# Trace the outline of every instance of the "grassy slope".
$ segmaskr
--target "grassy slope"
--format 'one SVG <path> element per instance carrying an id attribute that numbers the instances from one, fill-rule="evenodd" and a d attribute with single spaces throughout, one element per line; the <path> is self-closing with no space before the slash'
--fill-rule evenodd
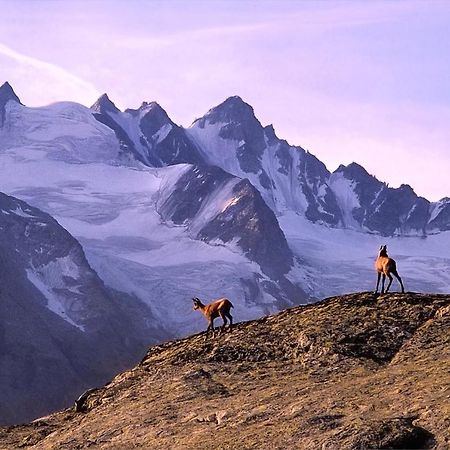
<path id="1" fill-rule="evenodd" d="M 376 297 L 368 293 L 359 293 L 325 300 L 315 305 L 292 308 L 277 315 L 237 325 L 234 331 L 207 342 L 199 335 L 151 348 L 139 366 L 118 376 L 108 385 L 90 395 L 84 405 L 85 412 L 64 411 L 27 425 L 0 429 L 0 448 L 28 447 L 41 448 L 78 448 L 92 446 L 96 448 L 252 448 L 349 449 L 376 448 L 428 448 L 447 449 L 450 445 L 450 295 L 394 294 Z"/>

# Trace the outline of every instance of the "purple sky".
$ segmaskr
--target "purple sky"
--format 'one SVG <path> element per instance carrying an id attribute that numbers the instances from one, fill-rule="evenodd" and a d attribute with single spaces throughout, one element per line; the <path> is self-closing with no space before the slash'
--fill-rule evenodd
<path id="1" fill-rule="evenodd" d="M 0 83 L 8 79 L 24 104 L 38 106 L 61 100 L 73 100 L 89 106 L 105 91 L 120 108 L 139 106 L 142 101 L 156 100 L 163 106 L 174 121 L 185 126 L 227 97 L 237 94 L 253 106 L 263 125 L 273 123 L 278 136 L 309 150 L 333 170 L 341 163 L 359 162 L 380 179 L 395 187 L 402 183 L 410 183 L 417 193 L 433 201 L 450 194 L 450 1 L 281 1 L 87 1 L 0 1 Z"/>

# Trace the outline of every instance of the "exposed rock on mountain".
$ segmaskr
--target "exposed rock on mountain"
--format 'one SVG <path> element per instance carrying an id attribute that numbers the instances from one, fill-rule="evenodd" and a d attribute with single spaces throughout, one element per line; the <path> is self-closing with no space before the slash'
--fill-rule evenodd
<path id="1" fill-rule="evenodd" d="M 8 82 L 6 82 L 1 86 L 0 87 L 0 126 L 2 126 L 4 122 L 5 114 L 5 107 L 7 102 L 12 101 L 19 103 L 21 103 L 19 99 Z"/>
<path id="2" fill-rule="evenodd" d="M 114 130 L 124 155 L 132 155 L 138 160 L 149 166 L 154 167 L 183 163 L 201 163 L 203 159 L 196 148 L 188 138 L 182 128 L 173 123 L 161 106 L 155 102 L 145 102 L 137 109 L 128 109 L 122 112 L 113 104 L 105 93 L 97 101 L 91 108 L 94 112 L 94 117 L 98 120 Z"/>
<path id="3" fill-rule="evenodd" d="M 247 179 L 241 180 L 214 166 L 192 166 L 189 170 L 185 171 L 167 193 L 162 188 L 157 204 L 157 209 L 163 220 L 187 227 L 192 237 L 213 244 L 235 244 L 251 261 L 255 261 L 269 278 L 265 280 L 259 276 L 259 283 L 263 289 L 276 299 L 279 307 L 292 304 L 300 299 L 304 302 L 307 296 L 301 288 L 287 279 L 286 275 L 295 266 L 295 260 L 273 212 L 265 203 L 260 194 Z M 259 291 L 257 283 L 254 288 Z"/>
<path id="4" fill-rule="evenodd" d="M 220 105 L 210 110 L 204 117 L 196 120 L 186 132 L 202 150 L 205 160 L 210 164 L 219 166 L 226 171 L 242 178 L 247 178 L 258 189 L 269 206 L 278 213 L 290 210 L 303 214 L 312 221 L 319 221 L 336 226 L 340 221 L 340 213 L 333 193 L 326 184 L 329 174 L 324 164 L 300 147 L 295 147 L 278 138 L 271 126 L 264 128 L 255 116 L 252 108 L 239 97 L 231 97 Z"/>
<path id="5" fill-rule="evenodd" d="M 89 265 L 78 242 L 49 215 L 17 199 L 0 193 L 0 327 L 0 374 L 2 390 L 0 405 L 0 423 L 5 424 L 27 420 L 65 406 L 88 387 L 103 382 L 114 373 L 127 367 L 137 359 L 152 336 L 165 337 L 151 321 L 150 311 L 136 299 L 107 289 Z"/>
<path id="6" fill-rule="evenodd" d="M 376 232 L 386 236 L 399 235 L 425 235 L 427 224 L 430 218 L 430 202 L 423 198 L 416 195 L 411 187 L 407 185 L 403 185 L 395 189 L 388 186 L 367 173 L 364 168 L 355 163 L 345 166 L 340 166 L 330 177 L 330 186 L 336 194 L 342 211 L 346 213 L 344 222 L 346 226 Z"/>
<path id="7" fill-rule="evenodd" d="M 216 167 L 199 167 L 193 166 L 179 178 L 169 196 L 158 200 L 158 211 L 164 220 L 169 220 L 178 225 L 189 224 L 189 229 L 193 236 L 207 242 L 219 241 L 226 243 L 234 240 L 249 258 L 259 264 L 267 274 L 280 275 L 287 274 L 294 264 L 293 256 L 274 214 L 263 201 L 260 194 L 246 179 L 242 180 L 227 173 Z"/>
<path id="8" fill-rule="evenodd" d="M 118 376 L 104 387 L 86 394 L 76 408 L 58 413 L 27 425 L 0 429 L 0 441 L 4 447 L 32 446 L 37 449 L 93 445 L 99 448 L 119 448 L 133 445 L 151 448 L 295 448 L 311 450 L 319 448 L 361 449 L 412 448 L 444 450 L 449 447 L 448 372 L 450 365 L 450 295 L 393 294 L 376 297 L 369 292 L 328 299 L 315 305 L 292 308 L 277 315 L 237 325 L 234 331 L 205 342 L 202 334 L 152 347 L 137 367 Z"/>
<path id="9" fill-rule="evenodd" d="M 446 231 L 450 230 L 450 198 L 446 197 L 437 202 L 430 205 L 430 212 L 431 216 L 428 222 L 427 229 L 429 232 L 433 232 Z"/>
<path id="10" fill-rule="evenodd" d="M 429 201 L 416 195 L 410 186 L 404 185 L 397 189 L 390 188 L 367 173 L 364 168 L 355 163 L 339 167 L 332 175 L 317 158 L 300 147 L 292 146 L 277 137 L 272 126 L 263 127 L 254 114 L 253 108 L 238 97 L 231 97 L 223 103 L 207 112 L 202 118 L 196 120 L 186 132 L 202 151 L 204 158 L 209 164 L 216 165 L 226 171 L 242 178 L 248 178 L 261 193 L 267 204 L 279 215 L 289 211 L 303 215 L 312 222 L 376 233 L 386 236 L 401 235 L 424 235 L 430 230 L 447 230 L 449 225 L 445 214 L 431 224 L 436 217 L 432 215 Z"/>

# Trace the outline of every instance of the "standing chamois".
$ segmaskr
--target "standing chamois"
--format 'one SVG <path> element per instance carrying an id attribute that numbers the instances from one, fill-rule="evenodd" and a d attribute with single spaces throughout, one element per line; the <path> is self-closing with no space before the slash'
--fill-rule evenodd
<path id="1" fill-rule="evenodd" d="M 230 320 L 229 329 L 231 332 L 233 321 L 233 319 L 230 313 L 230 309 L 234 307 L 231 302 L 226 298 L 222 298 L 218 299 L 207 305 L 204 305 L 196 296 L 192 299 L 194 304 L 193 309 L 196 310 L 200 310 L 208 321 L 208 327 L 206 333 L 205 340 L 208 336 L 209 330 L 211 330 L 213 337 L 215 333 L 214 326 L 214 319 L 220 316 L 223 320 L 223 324 L 220 331 L 224 331 L 227 323 L 227 318 Z"/>
<path id="2" fill-rule="evenodd" d="M 387 251 L 387 246 L 385 245 L 380 247 L 379 253 L 377 258 L 375 262 L 375 270 L 377 271 L 378 275 L 377 283 L 375 292 L 377 294 L 381 275 L 382 277 L 382 284 L 381 293 L 388 293 L 390 287 L 392 283 L 393 279 L 392 275 L 394 275 L 398 280 L 401 286 L 402 293 L 404 293 L 404 288 L 401 277 L 399 275 L 396 268 L 396 263 L 393 259 L 388 256 Z M 385 280 L 386 276 L 389 278 L 389 282 L 385 292 L 384 290 Z"/>

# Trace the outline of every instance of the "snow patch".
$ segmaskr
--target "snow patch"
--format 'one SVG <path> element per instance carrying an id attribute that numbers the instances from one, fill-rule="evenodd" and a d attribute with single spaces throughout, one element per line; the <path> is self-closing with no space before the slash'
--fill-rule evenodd
<path id="1" fill-rule="evenodd" d="M 335 195 L 339 207 L 343 215 L 344 224 L 347 228 L 356 229 L 361 229 L 360 225 L 354 218 L 352 213 L 355 208 L 359 208 L 361 206 L 357 195 L 354 190 L 355 186 L 355 182 L 344 177 L 342 173 L 338 172 L 339 173 L 331 173 L 328 184 Z"/>
<path id="2" fill-rule="evenodd" d="M 66 257 L 55 261 L 46 266 L 41 267 L 38 269 L 26 269 L 27 279 L 44 295 L 47 300 L 47 308 L 62 318 L 73 326 L 78 328 L 84 332 L 85 330 L 84 326 L 78 323 L 73 320 L 74 313 L 70 311 L 69 306 L 71 302 L 62 294 L 55 291 L 55 289 L 60 289 L 66 287 L 62 279 L 62 275 L 70 276 L 78 274 L 78 268 L 72 261 L 68 261 Z M 72 288 L 72 292 L 79 293 Z"/>

